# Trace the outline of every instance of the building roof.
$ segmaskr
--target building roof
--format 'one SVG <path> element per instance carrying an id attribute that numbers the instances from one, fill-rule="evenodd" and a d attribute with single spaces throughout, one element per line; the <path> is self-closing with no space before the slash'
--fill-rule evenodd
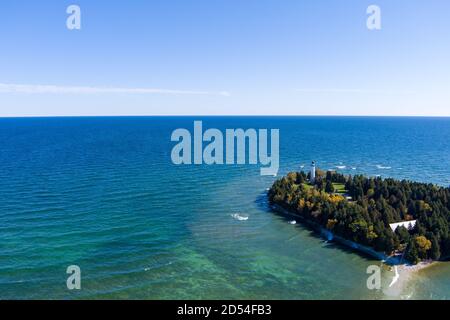
<path id="1" fill-rule="evenodd" d="M 415 227 L 417 220 L 409 220 L 411 221 L 406 221 L 395 223 L 390 224 L 390 226 L 393 232 L 395 232 L 398 227 L 402 226 L 409 230 L 413 229 Z"/>

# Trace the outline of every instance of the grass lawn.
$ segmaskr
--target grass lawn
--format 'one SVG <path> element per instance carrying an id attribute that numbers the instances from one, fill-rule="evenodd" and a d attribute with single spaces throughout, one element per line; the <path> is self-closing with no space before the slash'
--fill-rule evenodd
<path id="1" fill-rule="evenodd" d="M 345 184 L 339 183 L 333 183 L 333 187 L 334 187 L 336 193 L 338 193 L 343 194 L 347 192 L 347 190 L 345 188 Z"/>
<path id="2" fill-rule="evenodd" d="M 342 194 L 344 194 L 348 192 L 349 191 L 345 189 L 345 184 L 339 183 L 333 183 L 334 189 L 335 189 L 335 193 Z M 308 190 L 314 187 L 308 183 L 302 183 L 302 186 L 306 189 L 304 190 Z"/>
<path id="3" fill-rule="evenodd" d="M 307 183 L 304 183 L 302 184 L 306 191 L 307 190 L 308 190 L 312 188 L 312 186 L 311 185 Z"/>

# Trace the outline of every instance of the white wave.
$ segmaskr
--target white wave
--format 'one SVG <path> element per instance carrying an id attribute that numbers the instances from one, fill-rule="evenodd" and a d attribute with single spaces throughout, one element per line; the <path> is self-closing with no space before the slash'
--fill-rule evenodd
<path id="1" fill-rule="evenodd" d="M 338 165 L 340 166 L 336 166 L 336 168 L 341 169 L 346 169 L 346 166 L 344 165 Z"/>
<path id="2" fill-rule="evenodd" d="M 296 220 L 293 220 L 288 222 L 289 224 L 293 225 L 297 224 Z"/>
<path id="3" fill-rule="evenodd" d="M 249 217 L 247 216 L 243 216 L 238 213 L 234 213 L 236 214 L 233 214 L 230 216 L 239 221 L 245 221 L 249 219 Z"/>
<path id="4" fill-rule="evenodd" d="M 388 166 L 378 165 L 375 166 L 379 169 L 390 169 L 393 167 Z"/>
<path id="5" fill-rule="evenodd" d="M 352 170 L 356 170 L 357 168 L 356 167 L 352 167 Z"/>

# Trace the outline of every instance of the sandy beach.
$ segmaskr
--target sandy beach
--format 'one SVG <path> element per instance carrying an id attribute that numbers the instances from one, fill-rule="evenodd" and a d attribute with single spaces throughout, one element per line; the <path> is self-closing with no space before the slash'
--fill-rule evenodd
<path id="1" fill-rule="evenodd" d="M 324 237 L 350 248 L 358 252 L 370 255 L 376 259 L 379 259 L 392 274 L 387 280 L 385 285 L 383 285 L 383 292 L 387 298 L 400 299 L 410 299 L 413 295 L 414 292 L 406 292 L 407 285 L 419 271 L 439 263 L 439 261 L 422 261 L 415 265 L 409 263 L 405 263 L 399 256 L 388 256 L 373 249 L 335 235 L 321 226 L 281 207 L 277 205 L 272 205 L 272 209 L 285 215 L 296 217 L 320 233 Z"/>
<path id="2" fill-rule="evenodd" d="M 385 287 L 383 291 L 387 298 L 402 299 L 411 299 L 414 293 L 412 290 L 408 291 L 408 285 L 418 273 L 418 272 L 431 266 L 433 266 L 439 263 L 438 261 L 422 261 L 415 265 L 410 264 L 406 263 L 389 265 L 389 269 L 393 274 L 392 279 Z"/>

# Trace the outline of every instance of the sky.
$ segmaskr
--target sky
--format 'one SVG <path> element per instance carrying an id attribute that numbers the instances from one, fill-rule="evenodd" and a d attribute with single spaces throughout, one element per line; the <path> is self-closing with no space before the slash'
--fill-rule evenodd
<path id="1" fill-rule="evenodd" d="M 382 115 L 405 116 L 450 116 L 450 0 L 440 0 L 157 0 L 108 1 L 104 0 L 1 0 L 0 5 L 0 117 L 20 116 L 167 115 Z M 66 25 L 68 6 L 74 4 L 81 8 L 81 30 L 69 30 Z M 366 23 L 369 16 L 366 11 L 369 5 L 377 5 L 381 10 L 381 30 L 368 30 Z"/>

